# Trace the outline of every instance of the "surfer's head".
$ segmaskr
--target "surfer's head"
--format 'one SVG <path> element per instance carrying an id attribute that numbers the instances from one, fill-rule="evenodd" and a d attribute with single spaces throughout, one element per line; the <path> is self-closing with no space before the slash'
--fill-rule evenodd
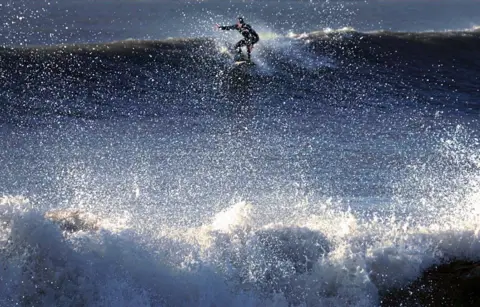
<path id="1" fill-rule="evenodd" d="M 240 16 L 240 17 L 237 18 L 237 25 L 242 26 L 245 24 L 244 19 L 244 18 Z"/>

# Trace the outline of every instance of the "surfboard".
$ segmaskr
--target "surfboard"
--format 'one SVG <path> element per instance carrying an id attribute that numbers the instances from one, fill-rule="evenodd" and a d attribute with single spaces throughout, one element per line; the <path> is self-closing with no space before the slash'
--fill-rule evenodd
<path id="1" fill-rule="evenodd" d="M 238 53 L 234 53 L 232 54 L 226 47 L 222 47 L 220 50 L 220 53 L 223 54 L 227 55 L 229 58 L 233 60 L 233 64 L 234 66 L 249 65 L 255 65 L 252 61 L 247 59 L 245 55 L 241 54 L 241 55 L 236 54 Z"/>
<path id="2" fill-rule="evenodd" d="M 234 64 L 235 65 L 237 66 L 242 65 L 255 65 L 254 62 L 247 60 L 237 60 L 239 61 L 235 61 Z"/>
<path id="3" fill-rule="evenodd" d="M 226 55 L 233 60 L 234 67 L 235 66 L 247 64 L 245 65 L 255 65 L 252 61 L 247 59 L 247 57 L 243 54 L 240 55 L 236 53 L 231 53 L 231 52 L 228 48 L 224 47 L 221 47 L 220 49 L 220 53 Z"/>

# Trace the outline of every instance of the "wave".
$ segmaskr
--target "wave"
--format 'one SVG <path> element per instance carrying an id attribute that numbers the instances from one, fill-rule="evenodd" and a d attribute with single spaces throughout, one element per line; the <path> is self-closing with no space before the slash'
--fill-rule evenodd
<path id="1" fill-rule="evenodd" d="M 448 68 L 458 65 L 470 65 L 477 68 L 479 64 L 475 55 L 480 45 L 480 31 L 476 28 L 460 31 L 426 32 L 400 32 L 386 31 L 358 32 L 350 28 L 335 30 L 327 30 L 301 34 L 293 34 L 291 37 L 307 41 L 318 47 L 324 52 L 356 57 L 389 64 L 395 62 L 399 65 L 408 66 L 415 66 L 419 69 L 432 69 L 431 64 L 439 64 Z"/>
<path id="2" fill-rule="evenodd" d="M 477 79 L 475 72 L 480 65 L 475 52 L 480 48 L 480 31 L 476 29 L 464 31 L 429 32 L 394 32 L 382 31 L 366 33 L 358 32 L 350 28 L 334 30 L 330 29 L 302 34 L 289 34 L 285 36 L 268 36 L 271 38 L 260 42 L 254 52 L 254 59 L 261 64 L 266 63 L 280 67 L 286 62 L 290 64 L 300 66 L 306 62 L 297 56 L 298 51 L 302 51 L 312 65 L 297 68 L 307 69 L 303 73 L 325 66 L 325 61 L 312 61 L 319 57 L 331 62 L 346 61 L 356 63 L 357 67 L 365 61 L 407 71 L 424 71 L 429 72 L 433 70 L 450 75 L 467 73 L 469 78 Z M 214 68 L 231 61 L 222 50 L 227 43 L 213 38 L 173 38 L 165 40 L 129 40 L 98 44 L 79 44 L 48 46 L 14 47 L 4 47 L 0 49 L 1 69 L 3 73 L 0 77 L 7 81 L 22 78 L 31 79 L 40 75 L 72 75 L 76 77 L 86 77 L 104 72 L 135 69 L 132 65 L 148 68 L 154 67 L 164 70 L 178 69 L 185 73 Z M 288 54 L 282 55 L 286 49 Z"/>
<path id="3" fill-rule="evenodd" d="M 38 306 L 61 306 L 82 304 L 92 306 L 213 306 L 373 306 L 396 303 L 445 302 L 479 300 L 478 295 L 468 290 L 478 279 L 474 274 L 478 266 L 480 246 L 478 225 L 458 224 L 451 228 L 432 225 L 413 225 L 406 220 L 396 220 L 394 216 L 368 220 L 360 218 L 352 213 L 326 206 L 321 215 L 303 216 L 297 212 L 289 222 L 274 221 L 258 223 L 264 216 L 249 203 L 240 202 L 219 213 L 201 227 L 185 229 L 156 225 L 157 233 L 142 232 L 142 226 L 128 219 L 120 219 L 110 215 L 109 219 L 73 208 L 42 213 L 27 204 L 25 199 L 2 197 L 0 206 L 2 222 L 0 255 L 3 267 L 1 297 L 1 305 L 20 304 L 34 304 Z M 449 289 L 446 285 L 453 280 L 459 281 L 457 287 Z"/>
<path id="4" fill-rule="evenodd" d="M 480 47 L 480 31 L 476 29 L 461 31 L 429 32 L 394 32 L 382 31 L 363 33 L 350 28 L 335 30 L 330 29 L 302 34 L 289 34 L 285 36 L 272 36 L 260 42 L 254 51 L 254 60 L 265 70 L 270 66 L 277 75 L 292 68 L 300 74 L 306 75 L 327 67 L 342 67 L 338 63 L 347 63 L 350 68 L 354 67 L 358 71 L 367 64 L 374 65 L 373 69 L 384 68 L 380 73 L 401 74 L 414 82 L 423 81 L 422 76 L 431 74 L 439 87 L 457 77 L 460 81 L 448 84 L 454 88 L 460 83 L 465 83 L 468 91 L 475 92 L 478 79 L 476 72 L 480 66 L 476 52 Z M 165 40 L 129 40 L 98 44 L 81 44 L 46 46 L 16 47 L 4 47 L 0 49 L 1 71 L 0 77 L 9 87 L 12 81 L 34 81 L 37 77 L 51 78 L 68 77 L 90 79 L 105 73 L 109 80 L 120 74 L 136 73 L 139 69 L 160 70 L 167 74 L 186 74 L 199 71 L 224 69 L 232 61 L 223 50 L 231 44 L 214 38 L 174 38 Z"/>
<path id="5" fill-rule="evenodd" d="M 480 67 L 476 51 L 480 49 L 480 31 L 476 29 L 461 31 L 406 33 L 384 31 L 368 33 L 362 33 L 350 28 L 281 36 L 270 35 L 254 49 L 253 60 L 257 65 L 249 71 L 232 69 L 231 58 L 223 50 L 231 44 L 216 38 L 175 38 L 164 40 L 128 40 L 97 44 L 79 44 L 48 46 L 4 47 L 0 49 L 0 87 L 3 99 L 1 114 L 7 114 L 7 118 L 33 114 L 45 116 L 65 116 L 92 119 L 124 115 L 114 110 L 108 100 L 119 99 L 132 104 L 132 100 L 153 101 L 162 96 L 164 101 L 177 101 L 179 96 L 174 94 L 183 91 L 189 97 L 208 93 L 212 97 L 238 97 L 245 94 L 243 88 L 253 83 L 260 93 L 270 88 L 281 89 L 295 96 L 315 99 L 326 96 L 335 104 L 351 101 L 361 93 L 375 93 L 380 96 L 408 97 L 427 104 L 437 103 L 458 109 L 459 104 L 453 105 L 449 101 L 460 101 L 460 109 L 473 113 L 480 109 L 478 85 L 480 81 L 477 72 Z M 64 105 L 62 101 L 75 101 L 85 96 L 94 104 L 86 109 L 85 103 Z M 220 88 L 222 94 L 210 89 Z"/>
<path id="6" fill-rule="evenodd" d="M 219 54 L 218 39 L 204 37 L 206 38 L 171 38 L 164 40 L 137 40 L 133 39 L 97 44 L 75 44 L 44 46 L 14 47 L 0 47 L 0 56 L 4 59 L 15 59 L 19 61 L 31 61 L 47 59 L 68 60 L 79 60 L 74 57 L 85 56 L 107 58 L 114 60 L 140 59 L 145 58 L 158 62 L 170 62 L 173 66 L 176 61 L 187 59 L 200 61 Z M 334 46 L 340 42 L 356 44 L 357 48 L 361 45 L 369 45 L 373 50 L 391 49 L 405 55 L 418 50 L 418 43 L 426 49 L 422 51 L 427 55 L 433 55 L 448 51 L 455 51 L 459 57 L 464 53 L 475 52 L 480 45 L 480 31 L 477 27 L 461 31 L 425 32 L 399 32 L 387 31 L 359 32 L 352 28 L 347 27 L 339 29 L 328 29 L 300 34 L 290 33 L 286 35 L 280 35 L 273 33 L 265 33 L 265 39 L 260 40 L 265 42 L 287 39 L 296 39 L 318 44 L 323 43 Z M 434 52 L 433 48 L 438 48 Z"/>

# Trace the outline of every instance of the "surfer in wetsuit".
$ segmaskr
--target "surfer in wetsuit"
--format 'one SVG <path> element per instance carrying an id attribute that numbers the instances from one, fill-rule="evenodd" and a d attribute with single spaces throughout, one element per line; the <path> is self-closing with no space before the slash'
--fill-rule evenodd
<path id="1" fill-rule="evenodd" d="M 243 17 L 238 17 L 235 25 L 228 26 L 224 26 L 216 25 L 220 30 L 236 30 L 240 32 L 244 38 L 238 42 L 234 45 L 234 49 L 236 49 L 239 56 L 240 57 L 242 53 L 241 47 L 246 46 L 247 48 L 247 54 L 249 62 L 251 57 L 251 52 L 255 43 L 259 42 L 259 36 L 256 32 L 250 25 L 245 23 Z"/>

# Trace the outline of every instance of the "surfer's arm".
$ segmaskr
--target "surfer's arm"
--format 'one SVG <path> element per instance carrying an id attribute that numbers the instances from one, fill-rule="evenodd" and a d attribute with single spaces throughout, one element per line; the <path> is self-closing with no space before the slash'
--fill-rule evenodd
<path id="1" fill-rule="evenodd" d="M 221 30 L 233 30 L 237 28 L 236 25 L 232 25 L 230 26 L 219 26 L 217 27 Z"/>

